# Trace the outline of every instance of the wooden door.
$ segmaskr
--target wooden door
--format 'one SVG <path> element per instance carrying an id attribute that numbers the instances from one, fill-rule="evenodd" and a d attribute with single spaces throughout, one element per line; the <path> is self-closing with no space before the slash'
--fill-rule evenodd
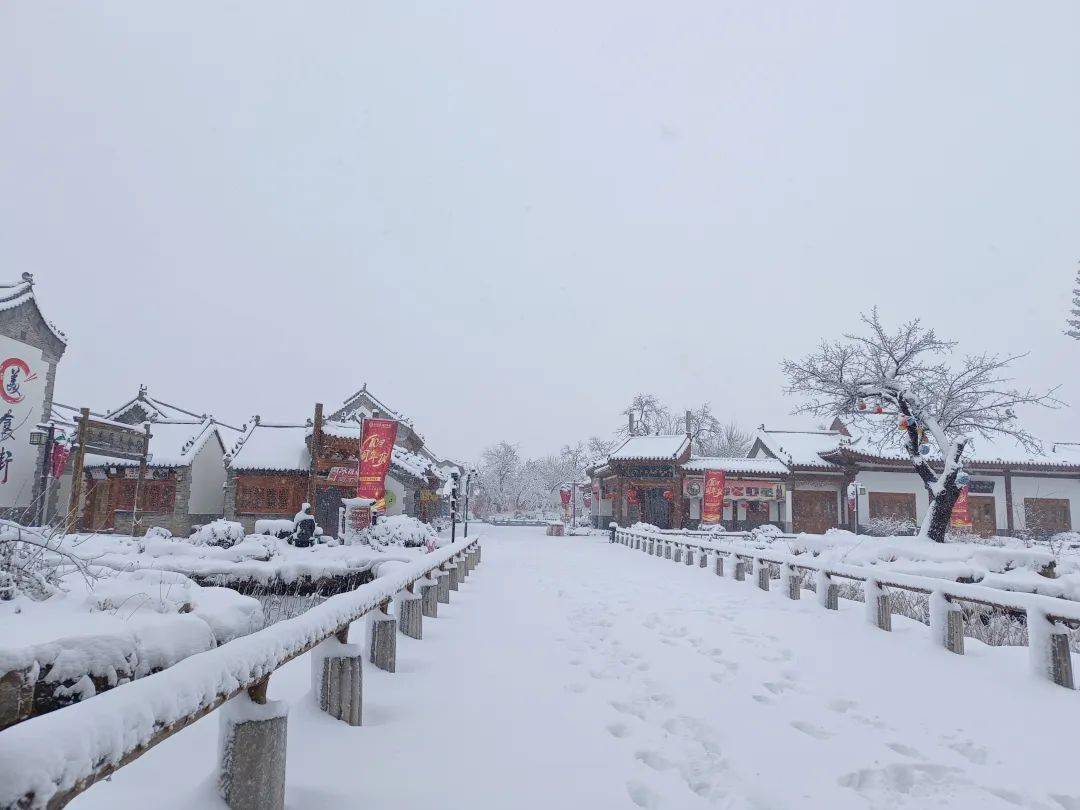
<path id="1" fill-rule="evenodd" d="M 795 490 L 792 493 L 793 517 L 793 533 L 803 533 L 822 534 L 829 529 L 837 527 L 837 493 L 833 491 Z"/>
<path id="2" fill-rule="evenodd" d="M 1048 537 L 1054 534 L 1071 530 L 1069 503 L 1068 499 L 1036 498 L 1024 498 L 1025 525 L 1028 530 L 1038 537 Z"/>
<path id="3" fill-rule="evenodd" d="M 991 496 L 968 495 L 968 500 L 972 523 L 972 531 L 982 537 L 990 537 L 997 534 L 996 510 L 995 499 Z"/>

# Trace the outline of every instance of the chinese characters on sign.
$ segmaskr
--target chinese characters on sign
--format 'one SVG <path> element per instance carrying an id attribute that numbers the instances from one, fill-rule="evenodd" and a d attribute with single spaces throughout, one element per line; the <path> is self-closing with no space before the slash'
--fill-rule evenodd
<path id="1" fill-rule="evenodd" d="M 705 474 L 705 482 L 702 505 L 701 523 L 720 523 L 723 516 L 725 484 L 725 474 L 723 470 L 707 470 Z"/>
<path id="2" fill-rule="evenodd" d="M 360 449 L 360 456 L 357 493 L 359 498 L 369 498 L 377 501 L 384 497 L 385 491 L 385 478 L 390 466 L 392 453 L 397 432 L 397 424 L 396 420 L 371 418 L 364 420 Z"/>
<path id="3" fill-rule="evenodd" d="M 31 502 L 33 483 L 38 451 L 30 442 L 30 433 L 42 417 L 44 405 L 46 366 L 40 350 L 7 337 L 0 337 L 0 507 L 11 507 Z"/>

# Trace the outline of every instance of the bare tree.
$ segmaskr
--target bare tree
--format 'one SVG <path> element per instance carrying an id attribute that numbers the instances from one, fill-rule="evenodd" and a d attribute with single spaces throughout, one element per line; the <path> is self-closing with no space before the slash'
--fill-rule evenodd
<path id="1" fill-rule="evenodd" d="M 479 468 L 480 486 L 483 498 L 493 512 L 502 512 L 512 508 L 517 494 L 518 479 L 522 465 L 518 446 L 506 441 L 502 441 L 489 447 L 483 452 Z"/>
<path id="2" fill-rule="evenodd" d="M 708 454 L 723 457 L 745 457 L 752 445 L 753 439 L 752 434 L 744 430 L 733 420 L 719 427 L 712 441 Z"/>
<path id="3" fill-rule="evenodd" d="M 638 393 L 632 400 L 630 404 L 622 413 L 628 420 L 615 434 L 623 437 L 661 434 L 668 430 L 671 422 L 671 414 L 668 408 L 653 394 Z M 633 417 L 633 432 L 630 431 L 630 417 Z"/>
<path id="4" fill-rule="evenodd" d="M 1038 449 L 1039 443 L 1018 421 L 1015 408 L 1026 405 L 1055 407 L 1061 404 L 1054 395 L 1056 388 L 1044 393 L 1015 389 L 1004 371 L 1023 355 L 1005 356 L 982 353 L 951 362 L 955 343 L 940 338 L 916 319 L 890 332 L 882 325 L 876 308 L 860 317 L 868 334 L 846 334 L 842 340 L 822 343 L 815 352 L 800 360 L 783 362 L 789 393 L 804 395 L 805 401 L 795 411 L 830 417 L 850 413 L 867 435 L 881 446 L 890 444 L 898 429 L 904 430 L 903 447 L 929 492 L 931 503 L 919 535 L 944 543 L 954 504 L 968 475 L 963 470 L 964 453 L 973 437 L 1008 436 L 1030 451 Z M 936 445 L 942 462 L 931 463 L 931 443 Z"/>
<path id="5" fill-rule="evenodd" d="M 1065 334 L 1075 339 L 1080 340 L 1080 269 L 1078 269 L 1075 284 L 1073 291 L 1072 305 L 1067 321 L 1067 328 Z"/>
<path id="6" fill-rule="evenodd" d="M 589 437 L 586 448 L 589 459 L 593 461 L 602 460 L 606 460 L 618 445 L 620 443 L 618 439 L 605 439 L 597 436 Z"/>

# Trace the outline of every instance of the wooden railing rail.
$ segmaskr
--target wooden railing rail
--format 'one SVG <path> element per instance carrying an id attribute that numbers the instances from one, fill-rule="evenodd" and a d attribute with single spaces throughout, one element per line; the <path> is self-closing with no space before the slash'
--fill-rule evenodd
<path id="1" fill-rule="evenodd" d="M 1080 628 L 1080 602 L 1055 597 L 957 582 L 945 579 L 878 570 L 871 567 L 829 562 L 815 562 L 811 555 L 738 547 L 722 542 L 685 539 L 683 534 L 615 528 L 612 537 L 614 542 L 667 559 L 684 560 L 692 565 L 692 553 L 698 553 L 700 567 L 706 567 L 705 556 L 714 555 L 716 574 L 723 575 L 723 559 L 734 562 L 736 580 L 745 580 L 749 562 L 753 580 L 762 590 L 768 590 L 773 568 L 779 566 L 781 579 L 787 579 L 788 597 L 800 599 L 802 577 L 809 572 L 816 576 L 820 603 L 835 610 L 838 594 L 834 579 L 863 583 L 865 594 L 875 599 L 876 625 L 882 629 L 891 629 L 891 609 L 887 593 L 892 589 L 930 596 L 931 631 L 940 632 L 942 643 L 953 652 L 963 654 L 963 618 L 959 606 L 963 604 L 979 605 L 1022 616 L 1028 627 L 1032 654 L 1039 657 L 1038 666 L 1053 682 L 1070 689 L 1074 688 L 1067 630 Z M 744 533 L 730 536 L 750 537 Z"/>
<path id="2" fill-rule="evenodd" d="M 446 591 L 444 579 L 462 580 L 480 561 L 480 537 L 438 549 L 348 593 L 333 596 L 301 615 L 185 659 L 163 671 L 119 687 L 94 698 L 24 722 L 0 732 L 0 808 L 58 808 L 164 740 L 245 692 L 252 703 L 265 704 L 267 683 L 276 668 L 324 643 L 335 661 L 351 661 L 356 675 L 351 695 L 341 695 L 336 679 L 330 692 L 352 701 L 347 713 L 359 725 L 359 657 L 368 651 L 347 642 L 349 624 L 371 614 L 389 626 L 391 635 L 381 634 L 382 641 L 372 642 L 371 662 L 385 668 L 389 637 L 389 670 L 393 671 L 395 619 L 385 613 L 392 599 L 402 605 L 421 598 L 413 593 L 418 584 L 427 604 L 436 605 L 435 590 Z M 284 758 L 279 773 L 269 773 L 266 778 L 280 781 L 279 789 L 251 797 L 239 785 L 230 796 L 223 787 L 225 802 L 232 808 L 278 807 L 277 794 L 283 796 Z M 410 636 L 418 632 L 419 618 L 409 609 Z M 243 769 L 243 753 L 237 745 L 231 765 Z M 349 722 L 330 705 L 322 708 Z M 284 714 L 278 731 L 284 732 Z"/>

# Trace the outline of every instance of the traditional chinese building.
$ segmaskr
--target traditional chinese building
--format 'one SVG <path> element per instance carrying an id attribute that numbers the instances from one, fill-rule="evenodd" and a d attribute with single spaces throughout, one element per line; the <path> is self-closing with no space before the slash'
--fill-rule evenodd
<path id="1" fill-rule="evenodd" d="M 88 453 L 84 462 L 84 503 L 79 527 L 86 531 L 111 531 L 142 536 L 152 525 L 164 528 L 179 536 L 187 536 L 194 527 L 221 517 L 224 513 L 225 451 L 239 437 L 239 430 L 219 422 L 207 414 L 201 414 L 169 404 L 150 396 L 143 386 L 135 397 L 102 416 L 94 415 L 96 421 L 131 427 L 144 427 L 150 434 L 148 463 L 144 479 L 140 482 L 138 476 L 141 461 Z M 59 404 L 54 412 L 64 417 L 64 422 L 75 422 L 79 410 Z"/>
<path id="2" fill-rule="evenodd" d="M 692 458 L 685 436 L 632 437 L 605 462 L 591 469 L 594 498 L 593 516 L 599 526 L 613 520 L 627 526 L 639 520 L 663 527 L 695 528 L 699 521 L 705 472 L 712 469 L 725 472 L 724 526 L 739 531 L 769 523 L 791 532 L 823 533 L 834 527 L 864 531 L 878 521 L 911 532 L 929 509 L 929 497 L 905 452 L 899 446 L 882 448 L 854 432 L 844 420 L 837 419 L 828 430 L 796 431 L 758 430 L 747 458 Z M 1026 533 L 1042 537 L 1080 526 L 1080 444 L 1061 441 L 1043 452 L 1032 453 L 1009 442 L 974 439 L 964 464 L 972 479 L 967 492 L 971 531 L 984 536 Z"/>
<path id="3" fill-rule="evenodd" d="M 33 276 L 26 272 L 18 283 L 0 284 L 0 516 L 30 523 L 37 518 L 42 500 L 43 474 L 46 464 L 44 446 L 31 444 L 31 435 L 39 424 L 47 421 L 51 411 L 57 366 L 66 348 L 67 338 L 41 313 L 34 290 Z"/>
<path id="4" fill-rule="evenodd" d="M 356 496 L 361 424 L 363 418 L 393 418 L 399 426 L 386 480 L 386 515 L 406 514 L 430 522 L 438 513 L 442 500 L 440 494 L 445 480 L 439 462 L 427 448 L 412 422 L 377 399 L 364 386 L 324 421 L 320 410 L 305 424 L 272 424 L 256 417 L 233 448 L 228 463 L 226 495 L 226 515 L 243 523 L 250 532 L 258 519 L 291 519 L 304 502 L 312 502 L 317 522 L 327 535 L 336 536 L 342 499 Z"/>

